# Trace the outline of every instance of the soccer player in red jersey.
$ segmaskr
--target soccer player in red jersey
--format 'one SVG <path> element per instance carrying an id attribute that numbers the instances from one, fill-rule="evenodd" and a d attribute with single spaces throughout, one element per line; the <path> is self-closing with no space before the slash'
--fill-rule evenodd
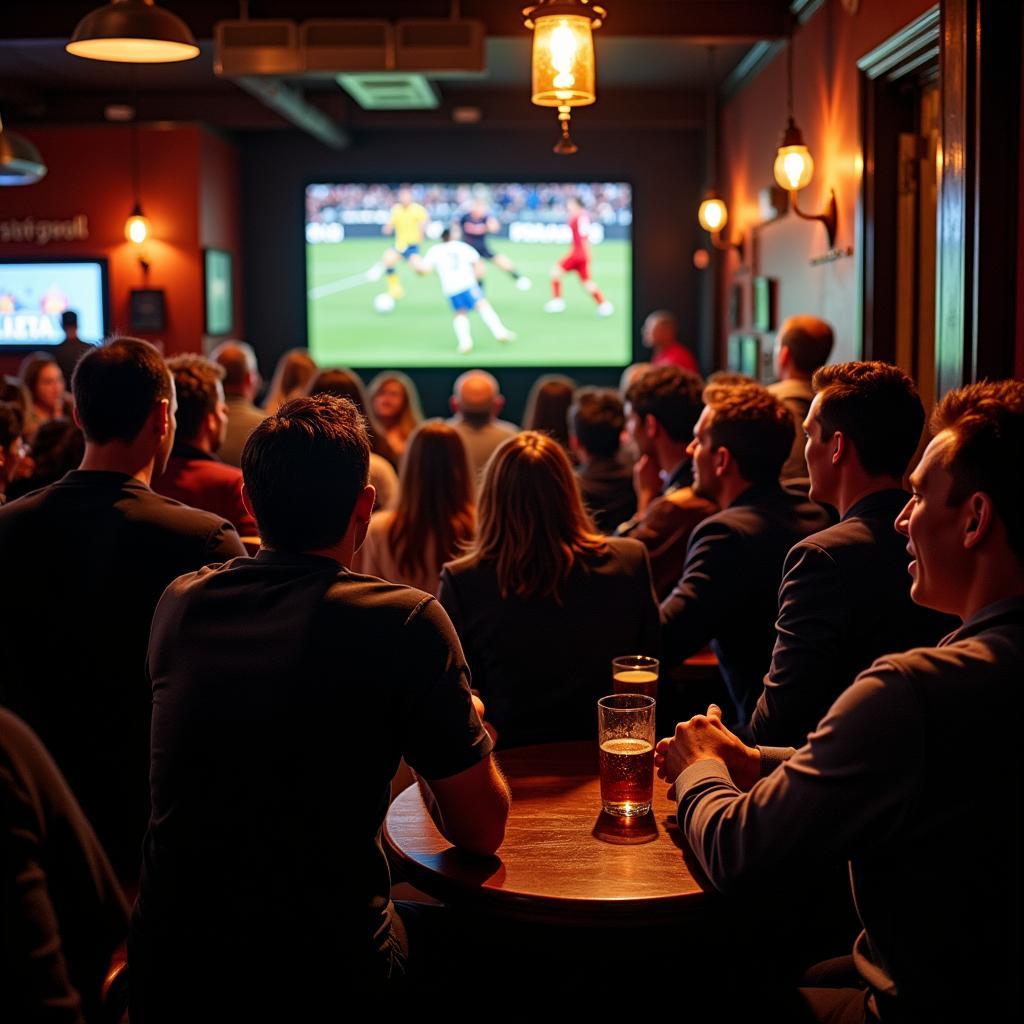
<path id="1" fill-rule="evenodd" d="M 561 292 L 562 277 L 565 272 L 576 272 L 585 288 L 597 303 L 597 314 L 602 317 L 611 315 L 614 311 L 612 304 L 604 298 L 597 283 L 590 278 L 590 252 L 588 240 L 590 221 L 580 201 L 574 197 L 569 197 L 566 204 L 569 215 L 569 225 L 572 235 L 572 247 L 570 253 L 552 267 L 551 274 L 552 297 L 544 306 L 545 311 L 551 313 L 562 313 L 565 309 L 565 302 Z"/>

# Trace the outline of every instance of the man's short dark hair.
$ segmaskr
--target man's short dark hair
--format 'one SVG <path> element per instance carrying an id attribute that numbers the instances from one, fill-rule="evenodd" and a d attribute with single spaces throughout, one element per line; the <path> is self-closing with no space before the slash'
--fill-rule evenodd
<path id="1" fill-rule="evenodd" d="M 694 426 L 700 416 L 703 406 L 702 396 L 703 384 L 700 377 L 675 365 L 650 368 L 629 386 L 625 397 L 635 414 L 642 419 L 648 415 L 652 415 L 673 441 L 682 442 L 691 440 Z"/>
<path id="2" fill-rule="evenodd" d="M 776 483 L 794 442 L 795 432 L 793 418 L 787 407 L 761 385 L 740 383 L 733 385 L 711 385 L 705 390 L 704 399 L 712 411 L 709 433 L 712 448 L 727 448 L 742 477 L 751 484 Z"/>
<path id="3" fill-rule="evenodd" d="M 171 399 L 171 379 L 166 363 L 156 348 L 147 342 L 137 338 L 123 337 L 85 354 L 77 364 L 73 379 L 73 391 L 77 413 L 87 440 L 99 444 L 117 440 L 129 443 L 134 441 L 159 401 Z"/>
<path id="4" fill-rule="evenodd" d="M 6 449 L 12 444 L 14 440 L 21 436 L 23 431 L 23 414 L 21 409 L 13 403 L 4 402 L 0 401 L 0 449 Z"/>
<path id="5" fill-rule="evenodd" d="M 569 415 L 570 428 L 580 444 L 590 455 L 600 458 L 612 458 L 619 451 L 621 434 L 625 423 L 623 404 L 615 390 L 604 388 L 588 387 L 577 390 Z"/>
<path id="6" fill-rule="evenodd" d="M 61 327 L 66 330 L 69 327 L 78 327 L 78 316 L 76 312 L 72 310 L 65 310 L 61 316 Z"/>
<path id="7" fill-rule="evenodd" d="M 779 338 L 780 348 L 789 348 L 793 367 L 801 373 L 809 375 L 826 363 L 834 344 L 834 336 L 831 326 L 825 321 L 819 318 L 810 316 L 798 316 L 787 319 L 783 325 L 783 330 Z"/>
<path id="8" fill-rule="evenodd" d="M 224 379 L 224 368 L 210 360 L 196 354 L 186 354 L 171 358 L 167 364 L 175 379 L 177 403 L 177 430 L 183 440 L 192 442 L 199 434 L 206 416 L 216 411 L 220 398 L 217 385 Z"/>
<path id="9" fill-rule="evenodd" d="M 1024 380 L 1005 380 L 996 382 L 982 381 L 948 393 L 932 413 L 931 428 L 934 434 L 948 429 L 953 435 L 953 444 L 946 454 L 945 466 L 954 479 L 949 498 L 950 504 L 959 504 L 978 490 L 990 496 L 996 513 L 1004 525 L 1009 543 L 1020 564 L 1024 566 L 1024 517 L 1021 512 L 1024 502 Z"/>
<path id="10" fill-rule="evenodd" d="M 347 530 L 358 497 L 368 478 L 370 446 L 364 419 L 351 401 L 326 394 L 292 400 L 257 426 L 246 441 L 241 458 L 243 477 L 263 542 L 276 549 L 299 552 L 326 548 L 338 542 Z"/>
<path id="11" fill-rule="evenodd" d="M 821 440 L 828 442 L 838 430 L 852 443 L 862 467 L 869 475 L 902 478 L 919 444 L 925 419 L 924 409 L 913 380 L 896 366 L 878 361 L 836 363 L 817 369 L 812 380 L 813 389 L 820 396 L 818 416 L 821 428 Z"/>

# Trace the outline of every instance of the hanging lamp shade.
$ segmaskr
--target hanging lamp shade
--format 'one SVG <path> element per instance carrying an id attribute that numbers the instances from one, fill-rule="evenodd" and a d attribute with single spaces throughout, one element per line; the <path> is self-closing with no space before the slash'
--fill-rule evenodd
<path id="1" fill-rule="evenodd" d="M 596 101 L 595 63 L 592 30 L 593 12 L 573 13 L 577 5 L 562 3 L 541 6 L 533 11 L 532 90 L 531 100 L 535 105 L 550 107 L 590 105 Z M 554 13 L 546 12 L 547 7 L 553 8 Z"/>
<path id="2" fill-rule="evenodd" d="M 199 49 L 190 30 L 183 20 L 169 11 L 156 5 L 153 0 L 115 0 L 87 14 L 77 25 L 65 49 L 71 54 L 89 59 L 128 63 L 167 63 L 192 59 L 199 54 Z"/>
<path id="3" fill-rule="evenodd" d="M 814 161 L 804 141 L 801 131 L 791 115 L 779 145 L 773 168 L 775 179 L 780 186 L 790 192 L 802 189 L 811 181 L 814 169 Z"/>
<path id="4" fill-rule="evenodd" d="M 15 186 L 32 184 L 42 179 L 47 174 L 47 168 L 39 151 L 33 143 L 23 136 L 5 129 L 0 120 L 0 186 Z"/>

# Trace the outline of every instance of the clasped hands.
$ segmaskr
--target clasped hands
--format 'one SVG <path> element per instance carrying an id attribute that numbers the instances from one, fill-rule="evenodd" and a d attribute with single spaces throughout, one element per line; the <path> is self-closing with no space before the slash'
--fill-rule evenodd
<path id="1" fill-rule="evenodd" d="M 685 768 L 699 760 L 713 760 L 724 764 L 735 784 L 742 790 L 749 790 L 760 776 L 760 753 L 756 748 L 748 747 L 723 724 L 719 706 L 712 704 L 705 715 L 697 715 L 677 725 L 673 736 L 658 741 L 655 753 L 655 766 L 658 776 L 672 786 Z"/>

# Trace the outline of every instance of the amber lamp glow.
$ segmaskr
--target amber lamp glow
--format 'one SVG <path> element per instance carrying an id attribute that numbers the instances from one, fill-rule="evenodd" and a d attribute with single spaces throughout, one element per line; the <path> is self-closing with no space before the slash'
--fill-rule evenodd
<path id="1" fill-rule="evenodd" d="M 120 63 L 165 63 L 183 61 L 198 57 L 199 49 L 190 30 L 184 21 L 169 11 L 156 5 L 153 0 L 114 0 L 108 4 L 89 13 L 78 23 L 70 40 L 66 45 L 67 52 L 83 58 Z"/>
<path id="2" fill-rule="evenodd" d="M 779 186 L 790 192 L 800 190 L 810 183 L 814 169 L 814 161 L 802 137 L 802 133 L 791 115 L 778 149 L 774 165 L 774 176 Z"/>
<path id="3" fill-rule="evenodd" d="M 698 219 L 702 228 L 712 234 L 721 230 L 728 221 L 728 213 L 726 205 L 718 196 L 709 196 L 701 202 L 698 212 Z"/>
<path id="4" fill-rule="evenodd" d="M 125 237 L 134 244 L 141 245 L 150 235 L 150 222 L 143 214 L 141 205 L 137 203 L 125 224 Z"/>
<path id="5" fill-rule="evenodd" d="M 574 152 L 578 149 L 569 136 L 569 123 L 572 107 L 591 105 L 596 101 L 595 64 L 593 40 L 593 30 L 599 27 L 606 16 L 605 10 L 585 0 L 545 0 L 535 6 L 524 9 L 525 26 L 533 31 L 531 100 L 535 105 L 556 108 L 563 133 L 554 152 L 566 154 Z"/>

